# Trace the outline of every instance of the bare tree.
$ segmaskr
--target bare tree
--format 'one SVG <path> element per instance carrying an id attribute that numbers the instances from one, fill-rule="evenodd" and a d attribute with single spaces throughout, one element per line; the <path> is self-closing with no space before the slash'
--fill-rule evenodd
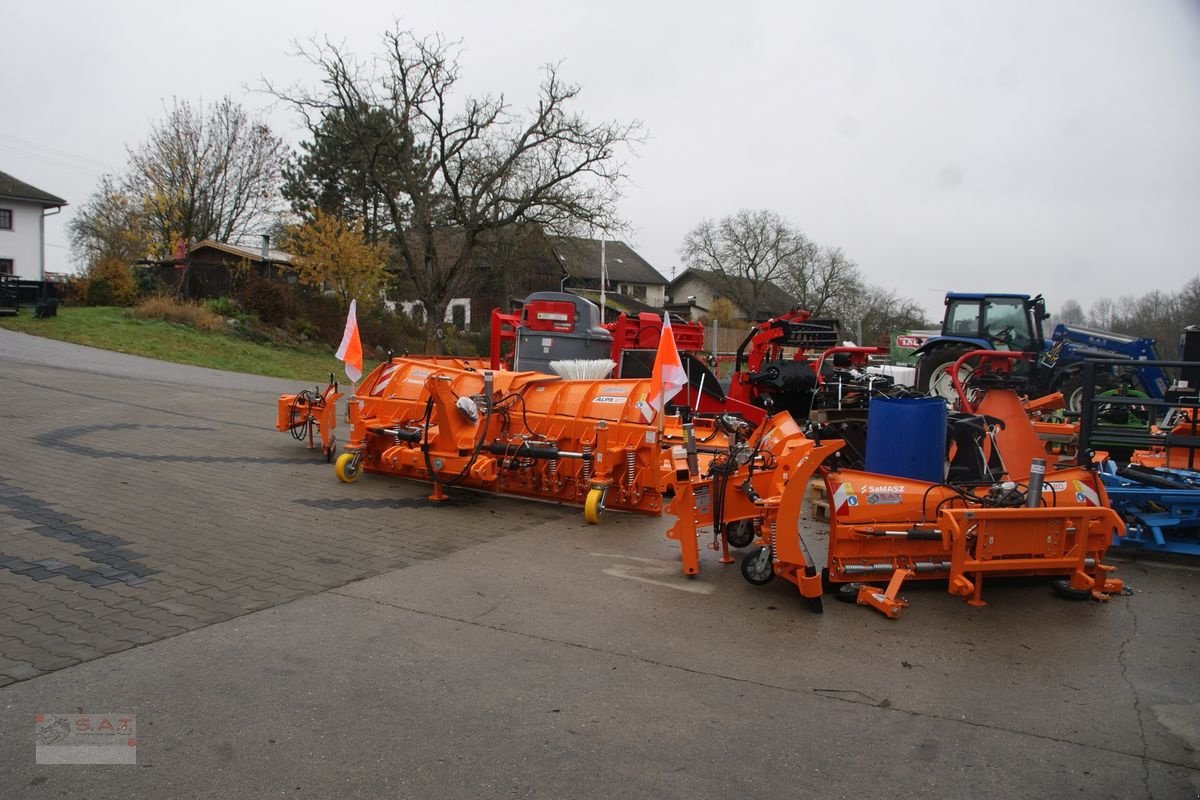
<path id="1" fill-rule="evenodd" d="M 1103 330 L 1112 330 L 1118 318 L 1117 305 L 1108 297 L 1095 301 L 1089 310 L 1088 321 L 1089 326 Z"/>
<path id="2" fill-rule="evenodd" d="M 790 268 L 782 287 L 796 297 L 802 306 L 818 316 L 823 315 L 842 298 L 864 289 L 857 264 L 846 256 L 841 248 L 831 247 L 817 248 L 813 246 L 813 257 L 799 260 L 795 267 Z"/>
<path id="3" fill-rule="evenodd" d="M 803 234 L 775 212 L 765 210 L 751 211 L 743 209 L 718 221 L 705 220 L 688 233 L 678 253 L 686 266 L 718 275 L 725 294 L 753 318 L 770 290 L 771 283 L 778 286 L 811 269 L 811 262 L 815 260 L 817 249 Z"/>
<path id="4" fill-rule="evenodd" d="M 107 174 L 101 177 L 100 184 L 68 224 L 68 233 L 75 255 L 83 261 L 89 269 L 103 260 L 111 260 L 128 266 L 149 254 L 152 247 L 151 236 L 144 223 L 141 203 L 120 186 L 117 177 Z"/>
<path id="5" fill-rule="evenodd" d="M 482 234 L 520 223 L 534 223 L 555 234 L 583 225 L 610 231 L 620 225 L 614 208 L 624 176 L 617 150 L 640 140 L 640 123 L 590 123 L 571 108 L 581 89 L 562 80 L 555 65 L 546 66 L 536 105 L 525 114 L 515 113 L 503 96 L 467 97 L 458 105 L 454 96 L 460 74 L 456 47 L 440 37 L 418 38 L 409 32 L 385 33 L 383 52 L 366 64 L 331 43 L 314 43 L 299 53 L 322 73 L 319 89 L 279 89 L 267 83 L 267 91 L 299 109 L 312 135 L 332 136 L 342 143 L 345 167 L 361 178 L 363 198 L 383 202 L 390 239 L 405 281 L 427 308 L 427 347 L 438 348 L 437 334 L 449 302 L 471 278 L 472 257 Z"/>
<path id="6" fill-rule="evenodd" d="M 870 346 L 888 346 L 891 332 L 900 330 L 925 328 L 929 326 L 923 310 L 916 301 L 898 295 L 895 291 L 872 285 L 860 285 L 838 295 L 828 310 L 841 321 L 847 333 L 854 331 L 861 324 L 863 341 L 858 344 Z"/>
<path id="7" fill-rule="evenodd" d="M 153 128 L 147 142 L 129 152 L 129 170 L 123 181 L 124 191 L 142 202 L 144 224 L 153 233 L 159 253 L 170 253 L 177 240 L 193 241 L 207 238 L 235 243 L 267 226 L 278 209 L 278 187 L 287 152 L 283 144 L 264 124 L 252 118 L 241 106 L 226 97 L 207 110 L 176 99 L 165 120 Z"/>
<path id="8" fill-rule="evenodd" d="M 1080 304 L 1073 299 L 1067 299 L 1062 305 L 1059 311 L 1055 316 L 1054 322 L 1070 325 L 1083 325 L 1086 320 L 1086 316 Z"/>

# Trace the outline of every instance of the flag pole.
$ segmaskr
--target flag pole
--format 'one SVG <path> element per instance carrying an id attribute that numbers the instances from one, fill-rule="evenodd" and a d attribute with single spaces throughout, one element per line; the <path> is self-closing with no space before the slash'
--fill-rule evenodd
<path id="1" fill-rule="evenodd" d="M 657 440 L 660 446 L 664 436 L 664 430 L 665 418 L 667 407 L 666 403 L 667 399 L 664 395 L 664 369 L 652 370 L 652 375 L 657 377 L 658 384 L 655 388 L 656 394 L 661 400 L 662 407 L 660 412 L 657 417 Z M 660 340 L 669 334 L 669 321 L 668 312 L 664 311 L 664 323 L 660 331 Z"/>
<path id="2" fill-rule="evenodd" d="M 601 241 L 600 289 L 601 309 L 601 324 L 605 323 L 606 303 L 606 287 L 607 279 L 606 256 L 606 240 L 602 236 Z"/>

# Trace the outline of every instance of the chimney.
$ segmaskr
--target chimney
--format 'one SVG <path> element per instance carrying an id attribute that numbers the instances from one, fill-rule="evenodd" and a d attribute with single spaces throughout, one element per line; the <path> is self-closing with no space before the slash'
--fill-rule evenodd
<path id="1" fill-rule="evenodd" d="M 269 254 L 270 236 L 265 234 L 261 236 L 262 241 L 261 254 L 261 258 L 263 262 L 269 262 Z"/>

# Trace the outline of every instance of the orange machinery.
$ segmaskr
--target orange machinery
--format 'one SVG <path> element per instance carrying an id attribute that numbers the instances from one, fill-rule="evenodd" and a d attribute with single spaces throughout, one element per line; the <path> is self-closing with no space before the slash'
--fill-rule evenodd
<path id="1" fill-rule="evenodd" d="M 432 500 L 445 500 L 444 488 L 451 486 L 583 505 L 586 520 L 596 523 L 605 508 L 651 514 L 662 513 L 664 495 L 687 467 L 685 443 L 691 430 L 701 442 L 700 450 L 727 448 L 726 434 L 710 420 L 699 419 L 685 426 L 677 416 L 660 419 L 646 399 L 653 393 L 650 379 L 567 380 L 542 373 L 485 369 L 480 363 L 424 358 L 392 358 L 366 376 L 349 402 L 350 437 L 334 466 L 338 479 L 351 483 L 365 471 L 432 482 Z M 285 395 L 279 399 L 280 425 L 290 420 L 295 396 Z"/>
<path id="2" fill-rule="evenodd" d="M 675 485 L 675 496 L 667 510 L 676 516 L 676 523 L 665 533 L 667 538 L 679 542 L 683 573 L 691 577 L 698 573 L 701 529 L 710 528 L 714 537 L 711 549 L 721 549 L 723 563 L 730 563 L 729 546 L 745 546 L 756 540 L 763 546 L 742 561 L 742 575 L 752 583 L 763 584 L 778 574 L 797 586 L 815 613 L 823 611 L 821 578 L 798 532 L 797 525 L 807 485 L 822 462 L 845 444 L 841 439 L 818 442 L 808 438 L 786 411 L 772 417 L 746 437 L 746 429 L 732 433 L 726 453 L 712 456 L 705 474 L 693 469 Z"/>
<path id="3" fill-rule="evenodd" d="M 332 461 L 336 448 L 336 437 L 334 431 L 336 425 L 337 403 L 343 396 L 331 373 L 329 384 L 324 391 L 317 387 L 310 391 L 306 389 L 291 395 L 281 395 L 277 403 L 277 430 L 290 433 L 298 441 L 308 440 L 308 449 L 315 449 L 318 435 L 322 452 L 327 462 Z"/>
<path id="4" fill-rule="evenodd" d="M 967 403 L 961 386 L 959 394 L 968 411 L 956 423 L 979 431 L 976 454 L 960 443 L 950 455 L 956 478 L 938 483 L 836 468 L 824 474 L 831 514 L 825 582 L 839 587 L 838 597 L 874 607 L 894 619 L 907 604 L 897 596 L 904 581 L 915 579 L 946 580 L 949 592 L 980 606 L 985 576 L 1055 576 L 1055 590 L 1067 597 L 1103 599 L 1124 587 L 1101 562 L 1114 535 L 1124 535 L 1125 525 L 1108 504 L 1104 488 L 1093 468 L 1070 465 L 1045 471 L 1046 452 L 1015 392 L 994 381 L 975 403 Z M 751 583 L 764 584 L 780 574 L 814 603 L 821 582 L 800 537 L 799 520 L 809 477 L 841 443 L 797 442 L 791 463 L 790 479 L 777 478 L 768 495 L 751 498 L 763 517 L 753 549 L 742 561 L 742 573 Z M 689 515 L 681 486 L 671 510 L 681 515 L 667 536 L 683 542 L 710 519 L 701 509 Z M 738 504 L 747 470 L 743 467 L 724 483 L 724 503 Z M 1008 352 L 977 351 L 963 358 L 1007 361 L 1022 355 Z M 693 492 L 706 490 L 704 480 L 692 477 Z"/>

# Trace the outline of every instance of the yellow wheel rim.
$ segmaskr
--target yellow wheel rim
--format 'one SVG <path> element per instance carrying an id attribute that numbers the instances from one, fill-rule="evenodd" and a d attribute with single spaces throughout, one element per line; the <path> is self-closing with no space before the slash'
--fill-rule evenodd
<path id="1" fill-rule="evenodd" d="M 584 511 L 584 516 L 587 523 L 592 524 L 599 524 L 601 514 L 603 510 L 603 503 L 604 491 L 601 489 L 590 489 L 585 500 Z"/>

